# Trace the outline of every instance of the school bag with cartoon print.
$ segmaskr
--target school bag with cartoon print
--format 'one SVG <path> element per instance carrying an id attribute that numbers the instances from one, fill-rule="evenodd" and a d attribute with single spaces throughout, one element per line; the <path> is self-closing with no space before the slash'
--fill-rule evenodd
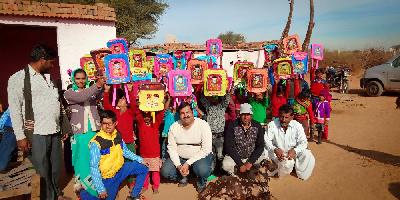
<path id="1" fill-rule="evenodd" d="M 239 84 L 241 82 L 245 81 L 247 77 L 247 71 L 253 69 L 254 67 L 254 63 L 250 62 L 242 61 L 237 61 L 234 65 L 233 80 L 235 85 Z"/>
<path id="2" fill-rule="evenodd" d="M 292 63 L 292 59 L 288 57 L 286 57 L 277 59 L 273 62 L 274 68 L 274 75 L 276 80 L 283 79 L 287 79 L 291 77 L 292 77 L 293 71 Z"/>
<path id="3" fill-rule="evenodd" d="M 247 72 L 247 89 L 249 92 L 256 93 L 261 93 L 266 91 L 267 90 L 268 80 L 268 73 L 267 69 L 261 68 L 257 68 L 259 69 L 252 69 Z"/>
<path id="4" fill-rule="evenodd" d="M 154 74 L 158 77 L 160 78 L 167 75 L 169 71 L 171 71 L 173 68 L 172 56 L 168 54 L 157 54 L 155 58 L 154 70 Z"/>
<path id="5" fill-rule="evenodd" d="M 173 59 L 174 69 L 186 70 L 187 64 L 186 57 L 186 53 L 183 51 L 178 50 L 173 52 Z"/>
<path id="6" fill-rule="evenodd" d="M 207 55 L 211 55 L 217 57 L 223 56 L 222 55 L 222 41 L 219 39 L 210 39 L 206 41 L 206 53 Z"/>
<path id="7" fill-rule="evenodd" d="M 319 61 L 323 60 L 324 56 L 324 48 L 322 44 L 312 44 L 311 47 L 311 65 L 313 69 L 318 69 L 319 67 Z M 313 62 L 315 62 L 315 66 L 314 68 Z"/>
<path id="8" fill-rule="evenodd" d="M 131 71 L 134 67 L 138 68 L 142 68 L 144 64 L 145 61 L 146 63 L 146 52 L 144 50 L 138 49 L 130 49 L 128 54 L 129 56 L 130 61 L 130 65 Z"/>
<path id="9" fill-rule="evenodd" d="M 191 73 L 191 83 L 196 85 L 198 84 L 202 84 L 204 80 L 204 71 L 208 68 L 207 66 L 207 62 L 203 60 L 193 59 L 188 62 L 188 69 Z"/>
<path id="10" fill-rule="evenodd" d="M 165 85 L 164 85 L 160 83 L 145 83 L 139 86 L 139 94 L 138 92 L 139 100 L 139 109 L 143 111 L 147 111 L 151 112 L 160 111 L 164 109 L 164 105 L 163 101 L 164 99 Z"/>
<path id="11" fill-rule="evenodd" d="M 122 38 L 118 38 L 110 40 L 107 43 L 107 47 L 111 50 L 112 54 L 128 54 L 128 47 L 126 39 Z"/>
<path id="12" fill-rule="evenodd" d="M 294 52 L 301 51 L 302 47 L 301 48 L 301 43 L 297 34 L 293 35 L 291 35 L 283 39 L 284 51 L 284 53 L 290 55 L 294 53 Z"/>
<path id="13" fill-rule="evenodd" d="M 186 70 L 172 70 L 168 72 L 168 91 L 170 94 L 174 99 L 174 106 L 177 106 L 176 105 L 184 100 L 184 97 L 190 96 L 192 93 L 191 75 L 190 71 Z"/>
<path id="14" fill-rule="evenodd" d="M 226 92 L 228 85 L 227 74 L 225 70 L 221 69 L 209 69 L 204 71 L 204 95 L 207 96 L 223 96 L 227 93 Z"/>
<path id="15" fill-rule="evenodd" d="M 112 53 L 108 48 L 100 48 L 102 49 L 98 49 L 90 51 L 90 54 L 96 67 L 96 70 L 102 74 L 102 75 L 105 74 L 105 69 L 104 60 L 105 56 Z"/>
<path id="16" fill-rule="evenodd" d="M 87 77 L 90 82 L 95 81 L 96 77 L 97 69 L 95 65 L 92 57 L 90 56 L 92 55 L 84 55 L 84 56 L 80 58 L 80 65 L 82 69 L 86 72 Z"/>
<path id="17" fill-rule="evenodd" d="M 293 52 L 292 58 L 293 74 L 297 74 L 302 75 L 306 74 L 308 71 L 308 54 L 305 52 L 295 52 L 294 54 Z"/>
<path id="18" fill-rule="evenodd" d="M 113 97 L 112 106 L 115 106 L 116 94 L 117 85 L 118 85 L 130 82 L 131 78 L 131 76 L 129 64 L 129 59 L 127 55 L 128 54 L 110 54 L 105 56 L 104 60 L 105 64 L 105 74 L 107 78 L 107 84 L 109 84 L 113 85 Z M 129 96 L 127 87 L 124 85 L 126 96 Z M 130 103 L 130 101 L 128 97 L 126 102 Z"/>

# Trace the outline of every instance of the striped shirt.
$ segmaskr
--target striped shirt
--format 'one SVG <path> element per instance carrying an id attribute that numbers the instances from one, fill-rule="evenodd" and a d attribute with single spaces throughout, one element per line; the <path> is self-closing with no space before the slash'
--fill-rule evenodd
<path id="1" fill-rule="evenodd" d="M 89 143 L 90 155 L 90 168 L 91 174 L 93 181 L 94 186 L 98 193 L 105 192 L 106 190 L 102 181 L 102 177 L 99 169 L 100 157 L 101 159 L 100 149 L 97 144 L 93 143 Z M 136 162 L 142 163 L 143 159 L 139 156 L 136 155 L 127 148 L 125 143 L 123 141 L 123 157 L 133 161 L 138 161 Z"/>
<path id="2" fill-rule="evenodd" d="M 43 75 L 37 72 L 28 64 L 31 84 L 32 100 L 32 105 L 35 121 L 33 134 L 46 135 L 54 134 L 60 131 L 59 121 L 60 117 L 60 106 L 58 90 L 50 79 L 50 75 L 48 74 Z M 24 131 L 25 100 L 24 99 L 23 93 L 25 74 L 24 70 L 22 69 L 11 76 L 8 81 L 8 87 L 7 87 L 9 107 L 14 131 L 17 140 L 21 140 L 25 138 Z"/>

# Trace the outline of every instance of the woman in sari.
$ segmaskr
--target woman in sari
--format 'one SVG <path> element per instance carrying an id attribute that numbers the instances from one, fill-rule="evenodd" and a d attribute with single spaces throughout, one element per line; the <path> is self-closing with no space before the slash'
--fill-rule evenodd
<path id="1" fill-rule="evenodd" d="M 72 164 L 74 168 L 75 178 L 76 182 L 75 187 L 75 192 L 79 192 L 81 189 L 85 189 L 89 193 L 94 196 L 98 196 L 96 190 L 92 184 L 92 180 L 90 174 L 89 142 L 100 128 L 100 120 L 96 104 L 97 100 L 101 99 L 103 92 L 104 79 L 98 78 L 95 84 L 89 87 L 89 84 L 86 72 L 80 68 L 71 73 L 72 84 L 72 88 L 68 90 L 64 93 L 65 98 L 68 103 L 71 110 L 71 119 L 70 121 L 72 129 L 74 135 L 71 138 L 72 160 Z"/>

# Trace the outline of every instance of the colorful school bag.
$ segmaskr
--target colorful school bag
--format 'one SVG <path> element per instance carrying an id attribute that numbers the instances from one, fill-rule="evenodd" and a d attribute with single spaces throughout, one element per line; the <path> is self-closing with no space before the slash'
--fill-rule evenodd
<path id="1" fill-rule="evenodd" d="M 174 106 L 175 106 L 180 102 L 184 100 L 184 97 L 190 96 L 192 93 L 191 75 L 190 71 L 186 70 L 171 70 L 168 74 L 168 91 L 172 98 L 173 96 L 174 98 Z"/>
<path id="2" fill-rule="evenodd" d="M 206 41 L 206 53 L 207 55 L 211 55 L 217 57 L 223 56 L 222 55 L 222 41 L 219 39 L 210 39 Z"/>
<path id="3" fill-rule="evenodd" d="M 129 59 L 127 55 L 128 54 L 110 54 L 105 56 L 104 60 L 105 64 L 105 74 L 107 78 L 107 84 L 112 84 L 114 89 L 113 96 L 112 106 L 115 106 L 116 94 L 117 85 L 126 83 L 130 82 L 131 78 L 131 75 L 129 65 Z M 129 96 L 128 91 L 126 85 L 124 85 L 126 96 Z M 126 102 L 130 103 L 128 97 Z"/>
<path id="4" fill-rule="evenodd" d="M 202 84 L 204 80 L 204 72 L 207 68 L 207 62 L 203 60 L 193 59 L 188 62 L 188 69 L 191 73 L 191 83 L 194 84 Z"/>
<path id="5" fill-rule="evenodd" d="M 107 47 L 111 50 L 112 54 L 127 54 L 128 52 L 128 48 L 127 41 L 123 38 L 117 38 L 115 39 L 109 40 L 107 43 Z"/>
<path id="6" fill-rule="evenodd" d="M 130 68 L 133 69 L 134 67 L 138 68 L 142 68 L 144 64 L 146 61 L 146 52 L 144 50 L 136 49 L 130 49 L 128 55 L 129 55 L 130 63 Z"/>
<path id="7" fill-rule="evenodd" d="M 247 71 L 253 69 L 254 67 L 254 63 L 250 62 L 238 61 L 234 64 L 234 67 L 233 78 L 234 84 L 237 84 L 243 81 L 247 78 L 247 74 L 246 76 Z"/>
<path id="8" fill-rule="evenodd" d="M 167 75 L 167 73 L 173 69 L 173 64 L 171 55 L 167 54 L 157 54 L 155 58 L 154 70 L 154 74 L 158 77 L 160 78 L 161 77 Z"/>
<path id="9" fill-rule="evenodd" d="M 100 48 L 102 49 L 98 49 L 90 51 L 90 54 L 92 58 L 98 72 L 101 72 L 101 74 L 105 74 L 105 70 L 104 59 L 106 55 L 111 54 L 111 50 L 110 50 L 107 48 Z"/>
<path id="10" fill-rule="evenodd" d="M 273 51 L 275 51 L 278 47 L 278 45 L 276 44 L 268 44 L 264 46 L 264 52 L 265 60 L 264 62 L 268 64 L 271 64 L 273 60 Z"/>
<path id="11" fill-rule="evenodd" d="M 169 83 L 168 84 L 168 88 L 169 92 L 172 97 L 183 97 L 190 96 L 192 93 L 191 76 L 190 71 L 186 70 L 171 70 L 168 74 L 168 79 Z"/>
<path id="12" fill-rule="evenodd" d="M 305 52 L 295 52 L 292 56 L 292 62 L 293 70 L 293 74 L 297 74 L 302 75 L 306 74 L 308 71 L 308 54 Z"/>
<path id="13" fill-rule="evenodd" d="M 315 69 L 318 69 L 319 68 L 318 64 L 318 60 L 319 61 L 323 60 L 324 54 L 324 48 L 322 44 L 312 44 L 311 47 L 311 56 L 312 62 L 316 60 Z M 313 62 L 311 65 L 313 66 Z"/>
<path id="14" fill-rule="evenodd" d="M 223 96 L 227 93 L 226 92 L 228 85 L 227 74 L 225 70 L 221 69 L 209 69 L 204 71 L 204 95 L 207 96 Z"/>
<path id="15" fill-rule="evenodd" d="M 194 59 L 206 61 L 208 66 L 208 69 L 217 69 L 219 68 L 217 64 L 217 58 L 215 56 L 211 55 L 201 55 L 203 56 L 199 56 Z"/>
<path id="16" fill-rule="evenodd" d="M 97 70 L 92 57 L 90 56 L 92 55 L 84 55 L 84 56 L 80 58 L 80 65 L 82 69 L 86 72 L 88 80 L 90 81 L 94 81 L 96 78 L 96 76 Z"/>
<path id="17" fill-rule="evenodd" d="M 160 111 L 164 109 L 164 105 L 163 101 L 164 99 L 165 85 L 164 85 L 160 83 L 144 83 L 139 86 L 139 94 L 138 92 L 139 99 L 139 109 L 143 111 L 147 111 L 151 112 Z"/>
<path id="18" fill-rule="evenodd" d="M 301 43 L 297 34 L 286 37 L 286 38 L 283 39 L 284 51 L 286 54 L 290 55 L 294 53 L 294 52 L 301 51 L 302 47 L 301 48 Z"/>
<path id="19" fill-rule="evenodd" d="M 187 65 L 186 59 L 186 55 L 184 51 L 182 51 L 178 50 L 178 51 L 173 52 L 173 59 L 174 69 L 186 70 L 186 63 Z"/>
<path id="20" fill-rule="evenodd" d="M 274 66 L 274 73 L 275 79 L 279 80 L 280 79 L 287 79 L 291 77 L 293 73 L 292 62 L 291 58 L 287 57 L 283 57 L 285 58 L 281 58 L 277 59 L 273 62 Z"/>
<path id="21" fill-rule="evenodd" d="M 261 68 L 257 68 L 259 69 L 252 69 L 247 72 L 247 90 L 250 92 L 255 93 L 259 93 L 264 92 L 267 90 L 268 80 L 268 73 L 267 69 Z"/>

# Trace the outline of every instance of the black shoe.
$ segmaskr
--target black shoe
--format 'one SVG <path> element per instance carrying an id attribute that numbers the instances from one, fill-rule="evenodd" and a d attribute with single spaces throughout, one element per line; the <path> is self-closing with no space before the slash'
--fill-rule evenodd
<path id="1" fill-rule="evenodd" d="M 184 187 L 188 185 L 188 178 L 187 177 L 183 177 L 179 182 L 178 187 Z"/>

